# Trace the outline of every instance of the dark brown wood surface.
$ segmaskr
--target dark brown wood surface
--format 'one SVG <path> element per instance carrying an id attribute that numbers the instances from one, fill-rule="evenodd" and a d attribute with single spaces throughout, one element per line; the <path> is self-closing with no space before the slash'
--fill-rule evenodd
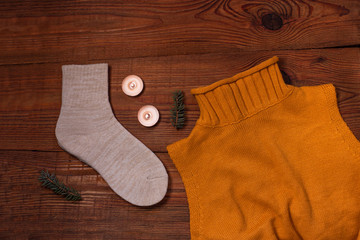
<path id="1" fill-rule="evenodd" d="M 341 114 L 356 137 L 360 140 L 360 0 L 274 0 L 244 1 L 227 0 L 221 1 L 197 0 L 177 1 L 173 0 L 147 1 L 138 0 L 116 1 L 25 1 L 7 0 L 0 3 L 0 239 L 190 239 L 189 224 L 189 213 L 185 190 L 180 177 L 166 151 L 167 145 L 185 137 L 189 134 L 199 114 L 199 110 L 190 89 L 212 83 L 223 78 L 229 77 L 275 55 L 281 59 L 279 64 L 287 83 L 299 86 L 331 83 L 335 84 Z M 57 144 L 54 131 L 61 104 L 61 65 L 96 63 L 110 63 L 110 99 L 115 115 L 122 125 L 157 154 L 167 168 L 170 178 L 168 193 L 162 202 L 152 207 L 135 207 L 124 201 L 112 191 L 97 172 L 62 150 Z M 47 169 L 81 192 L 83 201 L 75 203 L 69 202 L 41 187 L 37 179 L 40 169 Z M 177 131 L 171 126 L 169 110 L 172 104 L 171 93 L 178 89 L 184 90 L 187 115 L 187 121 L 184 129 Z M 144 128 L 138 123 L 136 116 L 138 109 L 145 104 L 153 104 L 159 109 L 161 116 L 160 122 L 153 128 Z M 142 77 L 145 83 L 145 89 L 141 95 L 135 98 L 126 96 L 121 89 L 122 79 L 130 74 L 136 74 Z"/>

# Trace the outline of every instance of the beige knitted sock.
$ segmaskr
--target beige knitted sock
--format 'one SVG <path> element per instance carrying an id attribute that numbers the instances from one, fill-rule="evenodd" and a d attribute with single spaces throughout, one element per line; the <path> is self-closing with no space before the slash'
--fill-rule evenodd
<path id="1" fill-rule="evenodd" d="M 163 165 L 153 152 L 126 130 L 116 119 L 113 114 L 108 98 L 108 64 L 90 64 L 88 65 L 66 65 L 62 67 L 63 74 L 62 97 L 62 103 L 60 115 L 56 127 L 56 135 L 59 145 L 65 150 L 95 169 L 118 195 L 132 204 L 140 206 L 147 206 L 155 204 L 162 200 L 167 190 L 168 176 Z"/>

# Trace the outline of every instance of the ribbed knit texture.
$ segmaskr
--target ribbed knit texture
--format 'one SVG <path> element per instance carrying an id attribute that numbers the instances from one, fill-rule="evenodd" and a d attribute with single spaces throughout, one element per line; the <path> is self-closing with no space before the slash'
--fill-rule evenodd
<path id="1" fill-rule="evenodd" d="M 168 176 L 163 165 L 153 152 L 131 134 L 118 122 L 113 114 L 108 97 L 108 64 L 90 64 L 88 65 L 66 65 L 62 67 L 63 75 L 62 102 L 61 111 L 56 128 L 56 136 L 59 144 L 62 148 L 94 168 L 117 194 L 130 203 L 141 206 L 148 206 L 158 203 L 166 194 L 168 182 Z"/>
<path id="2" fill-rule="evenodd" d="M 285 84 L 278 66 L 278 58 L 275 56 L 233 77 L 219 81 L 209 86 L 191 90 L 200 106 L 200 116 L 194 128 L 188 137 L 168 146 L 168 151 L 181 175 L 186 189 L 190 211 L 190 226 L 192 239 L 344 239 L 359 239 L 360 219 L 360 144 L 343 120 L 337 107 L 335 89 L 332 84 L 298 87 Z"/>
<path id="3" fill-rule="evenodd" d="M 194 89 L 190 92 L 195 95 L 199 105 L 201 113 L 198 124 L 220 125 L 224 125 L 235 122 L 248 117 L 259 111 L 276 103 L 289 95 L 292 90 L 292 86 L 288 86 L 281 80 L 281 74 L 277 64 L 273 64 L 277 61 L 276 57 L 260 64 L 256 67 L 236 75 L 232 77 L 215 83 L 209 86 L 197 89 Z"/>

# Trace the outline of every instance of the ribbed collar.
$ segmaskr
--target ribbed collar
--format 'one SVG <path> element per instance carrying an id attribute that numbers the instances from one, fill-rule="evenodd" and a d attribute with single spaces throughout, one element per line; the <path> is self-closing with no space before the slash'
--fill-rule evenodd
<path id="1" fill-rule="evenodd" d="M 232 77 L 218 81 L 208 86 L 192 89 L 191 92 L 195 97 L 200 108 L 200 116 L 197 122 L 198 124 L 215 126 L 216 125 L 224 125 L 236 122 L 240 120 L 248 117 L 280 101 L 289 95 L 292 91 L 294 87 L 290 85 L 285 84 L 278 66 L 278 57 L 275 56 L 251 68 Z"/>

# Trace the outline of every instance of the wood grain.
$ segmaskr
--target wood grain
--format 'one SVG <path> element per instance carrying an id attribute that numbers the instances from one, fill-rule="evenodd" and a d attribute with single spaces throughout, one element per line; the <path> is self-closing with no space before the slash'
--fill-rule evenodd
<path id="1" fill-rule="evenodd" d="M 345 48 L 343 49 L 306 50 L 300 52 L 296 51 L 250 52 L 219 54 L 185 55 L 116 60 L 107 61 L 110 66 L 110 100 L 117 119 L 135 136 L 155 152 L 166 152 L 167 145 L 187 136 L 193 127 L 199 115 L 199 110 L 195 99 L 190 93 L 190 89 L 203 85 L 207 85 L 224 78 L 229 77 L 275 55 L 280 56 L 279 66 L 290 78 L 290 83 L 297 86 L 330 83 L 334 84 L 338 93 L 339 106 L 343 117 L 355 134 L 360 140 L 360 54 L 358 49 Z M 0 89 L 6 89 L 0 96 L 0 136 L 0 149 L 25 150 L 62 151 L 58 146 L 55 138 L 54 131 L 61 104 L 61 64 L 42 64 L 7 66 L 0 66 L 4 80 L 0 84 Z M 172 103 L 171 92 L 181 88 L 185 93 L 187 120 L 185 128 L 179 131 L 171 126 L 169 109 Z M 145 104 L 153 104 L 159 109 L 161 116 L 159 123 L 153 128 L 146 128 L 141 126 L 137 119 L 137 111 Z M 137 74 L 142 77 L 145 83 L 145 90 L 139 97 L 127 97 L 121 90 L 122 79 L 130 74 Z"/>
<path id="2" fill-rule="evenodd" d="M 145 1 L 141 0 L 109 1 L 83 0 L 56 1 L 36 0 L 5 0 L 0 2 L 0 197 L 0 239 L 167 239 L 190 239 L 189 226 L 189 213 L 185 190 L 179 174 L 166 152 L 167 145 L 188 136 L 199 115 L 198 107 L 189 89 L 207 85 L 245 70 L 275 55 L 280 56 L 279 64 L 287 83 L 299 86 L 333 83 L 336 88 L 340 112 L 355 136 L 360 140 L 360 18 L 359 13 L 360 1 L 356 0 L 238 0 L 189 0 L 183 1 L 167 0 Z M 157 154 L 167 168 L 170 177 L 169 190 L 164 200 L 155 206 L 143 208 L 131 205 L 117 196 L 94 170 L 59 148 L 55 138 L 54 131 L 61 104 L 61 66 L 67 64 L 101 63 L 109 63 L 109 85 L 110 101 L 117 119 L 134 135 Z M 84 200 L 77 203 L 68 202 L 39 185 L 37 178 L 42 168 L 54 173 L 67 184 L 73 186 L 81 192 Z M 180 89 L 184 91 L 187 116 L 186 128 L 178 131 L 171 126 L 169 112 L 172 103 L 171 92 Z M 154 104 L 160 111 L 161 117 L 159 123 L 152 128 L 141 127 L 136 118 L 138 109 L 145 104 Z M 145 83 L 145 90 L 140 96 L 133 98 L 126 96 L 121 89 L 122 79 L 130 74 L 136 74 L 142 77 Z"/>
<path id="3" fill-rule="evenodd" d="M 167 1 L 162 0 L 145 2 L 141 0 L 100 2 L 95 0 L 85 1 L 57 1 L 7 0 L 0 3 L 0 45 L 1 53 L 0 64 L 29 63 L 89 60 L 104 60 L 133 57 L 155 56 L 233 51 L 234 49 L 252 51 L 280 49 L 299 49 L 357 45 L 360 38 L 359 30 L 360 18 L 358 10 L 360 6 L 359 0 L 325 1 L 299 0 L 293 1 L 281 0 L 263 1 L 205 0 L 177 1 L 173 0 Z M 263 22 L 263 17 L 268 14 L 275 14 L 281 18 L 283 23 L 281 28 L 275 31 L 266 28 L 267 24 Z"/>
<path id="4" fill-rule="evenodd" d="M 14 233 L 21 239 L 54 239 L 54 234 L 60 239 L 84 239 L 189 239 L 189 215 L 185 191 L 179 175 L 176 169 L 167 154 L 156 154 L 163 161 L 171 179 L 167 195 L 162 202 L 152 207 L 136 207 L 126 202 L 113 192 L 100 175 L 91 168 L 68 154 L 63 152 L 5 151 L 0 151 L 0 164 L 1 170 L 4 174 L 0 175 L 1 196 L 0 207 L 0 239 L 14 239 Z M 47 189 L 42 187 L 37 179 L 41 169 L 47 169 L 57 175 L 59 179 L 79 190 L 83 198 L 81 202 L 69 202 Z M 181 229 L 180 233 L 173 229 Z"/>

